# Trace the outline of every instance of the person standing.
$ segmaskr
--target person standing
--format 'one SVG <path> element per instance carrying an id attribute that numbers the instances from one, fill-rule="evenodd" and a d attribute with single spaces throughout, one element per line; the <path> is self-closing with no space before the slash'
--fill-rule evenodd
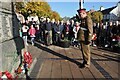
<path id="1" fill-rule="evenodd" d="M 114 37 L 115 36 L 120 36 L 120 22 L 118 21 L 116 21 L 114 26 L 113 27 L 112 32 Z"/>
<path id="2" fill-rule="evenodd" d="M 29 34 L 31 38 L 31 42 L 33 46 L 34 44 L 34 40 L 36 32 L 35 28 L 33 26 L 32 24 L 29 30 Z"/>
<path id="3" fill-rule="evenodd" d="M 62 34 L 63 36 L 64 24 L 63 23 L 65 22 L 61 21 L 59 26 L 60 28 L 60 41 L 61 41 L 63 37 Z"/>
<path id="4" fill-rule="evenodd" d="M 30 21 L 29 23 L 28 19 L 25 20 L 25 25 L 29 27 L 30 29 Z"/>
<path id="5" fill-rule="evenodd" d="M 54 30 L 55 34 L 54 32 L 55 36 L 54 35 L 55 39 L 54 38 L 55 42 L 55 43 L 57 46 L 60 40 L 60 23 L 59 19 L 56 23 L 56 27 L 55 25 Z"/>
<path id="6" fill-rule="evenodd" d="M 24 22 L 22 29 L 22 34 L 25 44 L 28 45 L 27 40 L 28 35 L 28 31 L 29 27 L 25 25 L 25 24 Z"/>
<path id="7" fill-rule="evenodd" d="M 30 25 L 33 25 L 34 29 L 36 26 L 36 21 L 35 23 L 34 18 L 32 18 L 30 22 Z"/>
<path id="8" fill-rule="evenodd" d="M 103 48 L 107 45 L 105 45 L 106 41 L 106 26 L 102 23 L 104 22 L 100 22 L 97 35 L 97 41 L 98 39 L 97 47 L 99 48 Z"/>
<path id="9" fill-rule="evenodd" d="M 44 18 L 41 20 L 40 29 L 41 29 L 40 34 L 42 43 L 45 44 L 45 32 L 46 22 L 46 18 Z"/>
<path id="10" fill-rule="evenodd" d="M 64 26 L 64 37 L 65 39 L 69 39 L 70 26 L 70 24 L 68 20 Z"/>
<path id="11" fill-rule="evenodd" d="M 52 28 L 52 41 L 54 45 L 55 43 L 55 33 L 54 28 L 56 27 L 56 23 L 54 17 L 51 22 Z"/>
<path id="12" fill-rule="evenodd" d="M 91 45 L 95 47 L 96 45 L 97 33 L 97 27 L 96 23 L 93 23 L 93 31 L 92 44 Z"/>
<path id="13" fill-rule="evenodd" d="M 78 22 L 77 21 L 74 27 L 73 26 L 74 37 L 74 41 L 78 40 L 77 39 L 77 34 L 80 27 Z"/>
<path id="14" fill-rule="evenodd" d="M 75 25 L 75 24 L 74 20 L 71 20 L 70 25 L 70 29 L 69 33 L 70 37 L 69 35 L 69 39 L 71 42 L 74 37 L 74 34 L 73 29 Z"/>
<path id="15" fill-rule="evenodd" d="M 83 56 L 83 61 L 82 65 L 79 65 L 80 68 L 90 67 L 90 59 L 91 55 L 90 57 L 91 54 L 90 49 L 90 45 L 93 33 L 93 25 L 92 20 L 88 15 L 87 17 L 86 9 L 81 9 L 77 10 L 77 11 L 79 15 L 79 21 L 81 21 L 80 28 L 78 32 L 77 38 L 81 45 L 81 49 Z"/>
<path id="16" fill-rule="evenodd" d="M 112 42 L 113 32 L 112 34 L 113 26 L 111 21 L 110 21 L 108 26 L 107 27 L 106 35 L 108 46 L 110 49 L 112 46 Z"/>
<path id="17" fill-rule="evenodd" d="M 49 45 L 47 46 L 52 45 L 52 25 L 49 18 L 47 18 L 47 21 L 45 25 L 46 29 L 45 31 L 46 37 L 46 45 Z"/>

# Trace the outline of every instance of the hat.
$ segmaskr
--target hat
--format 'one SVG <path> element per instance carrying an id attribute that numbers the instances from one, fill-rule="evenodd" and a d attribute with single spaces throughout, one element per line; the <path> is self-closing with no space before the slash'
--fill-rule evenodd
<path id="1" fill-rule="evenodd" d="M 78 9 L 77 12 L 80 13 L 78 12 L 82 13 L 80 12 L 86 12 L 86 9 L 84 8 L 82 9 Z"/>

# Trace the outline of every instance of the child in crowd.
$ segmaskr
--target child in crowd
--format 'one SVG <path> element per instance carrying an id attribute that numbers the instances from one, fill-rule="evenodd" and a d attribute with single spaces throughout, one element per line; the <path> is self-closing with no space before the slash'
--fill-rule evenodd
<path id="1" fill-rule="evenodd" d="M 36 31 L 34 27 L 32 26 L 34 25 L 31 25 L 29 30 L 29 34 L 31 38 L 31 42 L 33 46 L 34 44 L 34 40 Z"/>

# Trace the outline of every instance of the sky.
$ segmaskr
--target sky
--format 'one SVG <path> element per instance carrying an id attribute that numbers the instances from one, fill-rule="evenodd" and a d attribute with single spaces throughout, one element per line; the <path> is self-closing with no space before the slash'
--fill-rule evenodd
<path id="1" fill-rule="evenodd" d="M 78 8 L 79 10 L 79 3 L 77 2 L 48 2 L 48 3 L 51 7 L 52 10 L 58 12 L 59 13 L 61 17 L 66 17 L 64 16 L 71 17 L 72 17 L 76 15 L 77 13 Z M 117 2 L 84 2 L 84 9 L 85 7 L 87 11 L 91 9 L 98 10 L 100 9 L 100 6 L 102 6 L 106 9 L 117 5 Z"/>

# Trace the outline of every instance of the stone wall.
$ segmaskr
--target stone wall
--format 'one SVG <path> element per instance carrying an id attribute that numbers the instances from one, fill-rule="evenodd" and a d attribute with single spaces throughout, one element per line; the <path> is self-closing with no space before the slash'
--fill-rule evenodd
<path id="1" fill-rule="evenodd" d="M 9 2 L 0 2 L 0 71 L 5 71 L 7 70 L 11 72 L 13 70 L 19 66 L 21 59 L 21 52 L 24 47 L 24 43 L 22 38 L 20 37 L 19 36 L 19 30 L 20 24 L 17 18 L 17 17 L 14 12 L 14 8 L 13 4 L 15 3 Z"/>

